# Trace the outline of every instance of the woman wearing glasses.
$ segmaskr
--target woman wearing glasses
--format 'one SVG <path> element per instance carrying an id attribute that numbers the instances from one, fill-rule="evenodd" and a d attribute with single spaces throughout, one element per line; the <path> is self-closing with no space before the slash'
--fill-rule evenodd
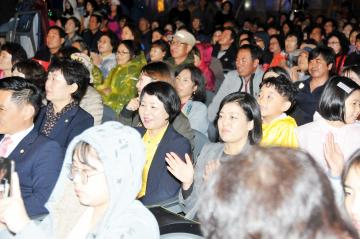
<path id="1" fill-rule="evenodd" d="M 326 38 L 327 46 L 333 49 L 336 55 L 336 63 L 335 65 L 336 73 L 340 75 L 347 57 L 347 54 L 349 50 L 349 43 L 346 37 L 343 33 L 339 32 L 333 32 Z"/>
<path id="2" fill-rule="evenodd" d="M 129 40 L 122 40 L 117 48 L 116 57 L 117 66 L 111 70 L 107 77 L 101 85 L 97 86 L 97 89 L 102 96 L 104 103 L 114 110 L 118 114 L 122 109 L 124 105 L 132 98 L 136 95 L 136 81 L 140 73 L 142 66 L 146 64 L 146 60 L 140 52 L 139 48 L 133 41 Z"/>
<path id="3" fill-rule="evenodd" d="M 47 204 L 49 215 L 39 224 L 29 219 L 24 208 L 22 199 L 20 194 L 17 175 L 13 177 L 12 197 L 0 201 L 0 219 L 8 229 L 0 232 L 0 238 L 9 238 L 16 236 L 31 238 L 152 238 L 159 238 L 159 230 L 155 217 L 135 198 L 141 187 L 141 175 L 145 160 L 145 150 L 138 133 L 133 129 L 116 122 L 108 122 L 85 131 L 71 142 L 67 151 L 63 168 L 58 181 Z"/>

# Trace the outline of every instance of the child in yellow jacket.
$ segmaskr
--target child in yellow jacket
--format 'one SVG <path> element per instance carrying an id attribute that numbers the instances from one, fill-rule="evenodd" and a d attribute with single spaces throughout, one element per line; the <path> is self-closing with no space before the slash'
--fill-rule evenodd
<path id="1" fill-rule="evenodd" d="M 295 147 L 299 147 L 295 130 L 297 127 L 296 121 L 291 117 L 286 115 L 285 112 L 289 110 L 294 102 L 295 96 L 295 89 L 289 79 L 283 76 L 279 76 L 277 77 L 271 77 L 263 80 L 260 86 L 260 92 L 258 98 L 258 102 L 260 106 L 261 114 L 263 122 L 262 125 L 263 133 L 263 137 L 260 143 L 263 146 L 274 146 Z"/>

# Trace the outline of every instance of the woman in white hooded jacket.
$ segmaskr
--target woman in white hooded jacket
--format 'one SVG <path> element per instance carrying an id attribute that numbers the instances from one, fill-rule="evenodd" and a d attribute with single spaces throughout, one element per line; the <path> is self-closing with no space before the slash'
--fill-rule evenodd
<path id="1" fill-rule="evenodd" d="M 149 210 L 144 207 L 136 198 L 141 186 L 141 177 L 145 159 L 145 152 L 140 135 L 133 129 L 116 122 L 109 122 L 89 129 L 73 139 L 67 150 L 61 174 L 52 194 L 46 206 L 49 213 L 40 224 L 30 220 L 26 214 L 18 187 L 17 175 L 13 174 L 13 195 L 9 198 L 0 200 L 0 221 L 7 225 L 7 230 L 0 231 L 0 238 L 85 238 L 159 238 L 159 230 L 156 220 Z"/>
<path id="2" fill-rule="evenodd" d="M 77 5 L 77 1 L 75 0 L 64 0 L 63 3 L 63 16 L 66 18 L 72 17 L 72 16 L 77 18 L 80 22 L 82 20 L 81 17 L 80 12 L 78 10 Z"/>

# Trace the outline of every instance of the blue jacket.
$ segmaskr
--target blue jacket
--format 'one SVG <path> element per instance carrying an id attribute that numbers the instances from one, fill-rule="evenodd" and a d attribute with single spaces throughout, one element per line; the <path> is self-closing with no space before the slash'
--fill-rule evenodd
<path id="1" fill-rule="evenodd" d="M 48 199 L 56 183 L 61 169 L 64 156 L 64 152 L 58 143 L 38 133 L 38 132 L 35 128 L 24 137 L 8 157 L 15 161 L 15 170 L 19 176 L 21 193 L 27 212 L 30 217 L 34 217 L 49 213 L 44 206 Z"/>
<path id="2" fill-rule="evenodd" d="M 65 152 L 67 147 L 73 138 L 81 133 L 88 128 L 92 127 L 94 125 L 94 121 L 93 117 L 79 106 L 75 106 L 75 107 L 63 114 L 60 118 L 48 137 L 58 142 Z M 44 126 L 46 118 L 46 111 L 47 107 L 42 107 L 40 111 L 36 120 L 35 127 L 40 132 Z"/>
<path id="3" fill-rule="evenodd" d="M 189 141 L 174 130 L 171 124 L 166 131 L 162 139 L 159 144 L 150 167 L 148 175 L 146 190 L 145 196 L 139 199 L 146 205 L 152 205 L 157 204 L 173 197 L 177 195 L 179 191 L 181 183 L 167 170 L 167 164 L 165 158 L 166 153 L 173 152 L 177 154 L 180 158 L 185 159 L 185 153 L 191 155 L 191 147 Z M 146 130 L 145 128 L 136 128 L 140 132 L 142 136 L 145 134 Z"/>

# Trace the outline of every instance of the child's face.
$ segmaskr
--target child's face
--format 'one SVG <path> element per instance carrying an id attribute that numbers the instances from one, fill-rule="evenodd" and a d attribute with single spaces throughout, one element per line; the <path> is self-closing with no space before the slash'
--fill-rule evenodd
<path id="1" fill-rule="evenodd" d="M 344 192 L 345 190 L 345 207 L 352 221 L 354 226 L 357 230 L 359 233 L 360 231 L 360 182 L 359 178 L 360 176 L 360 172 L 358 166 L 353 166 L 349 171 L 345 181 Z"/>
<path id="2" fill-rule="evenodd" d="M 350 94 L 345 101 L 345 122 L 346 124 L 350 124 L 355 123 L 360 113 L 360 90 L 356 90 Z"/>
<path id="3" fill-rule="evenodd" d="M 278 93 L 274 86 L 270 85 L 263 85 L 261 89 L 257 100 L 260 106 L 261 113 L 264 123 L 271 123 L 271 121 L 275 119 L 290 108 L 291 104 L 286 98 Z"/>

